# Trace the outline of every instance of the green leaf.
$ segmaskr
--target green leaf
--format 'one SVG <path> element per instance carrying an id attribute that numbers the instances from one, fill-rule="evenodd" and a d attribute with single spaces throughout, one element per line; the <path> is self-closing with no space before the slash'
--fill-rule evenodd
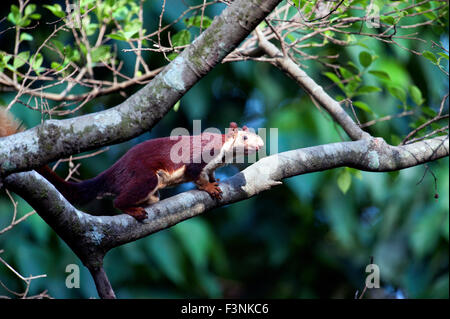
<path id="1" fill-rule="evenodd" d="M 7 17 L 7 20 L 14 24 L 15 25 L 17 25 L 18 20 L 15 15 L 11 12 L 10 12 Z"/>
<path id="2" fill-rule="evenodd" d="M 70 50 L 70 54 L 67 55 L 67 56 L 71 61 L 75 62 L 79 61 L 81 57 L 79 51 L 75 49 L 74 50 Z"/>
<path id="3" fill-rule="evenodd" d="M 337 180 L 337 184 L 339 188 L 342 192 L 344 195 L 348 191 L 351 185 L 352 179 L 351 175 L 347 170 L 343 170 L 341 174 L 339 175 Z"/>
<path id="4" fill-rule="evenodd" d="M 31 20 L 29 19 L 24 19 L 26 18 L 22 19 L 19 22 L 19 26 L 24 27 L 28 26 L 31 22 Z"/>
<path id="5" fill-rule="evenodd" d="M 374 113 L 369 106 L 365 103 L 361 101 L 354 101 L 352 104 L 362 110 L 371 114 L 375 114 Z"/>
<path id="6" fill-rule="evenodd" d="M 81 0 L 80 3 L 80 7 L 88 7 L 89 9 L 93 7 L 94 3 L 95 2 L 98 0 Z"/>
<path id="7" fill-rule="evenodd" d="M 12 55 L 5 54 L 7 53 L 5 52 L 0 52 L 0 61 L 5 62 L 3 63 L 7 63 L 12 57 Z"/>
<path id="8" fill-rule="evenodd" d="M 341 82 L 341 81 L 336 74 L 329 72 L 324 72 L 323 74 L 327 77 L 332 81 L 338 85 L 342 90 L 344 90 L 344 86 Z"/>
<path id="9" fill-rule="evenodd" d="M 50 42 L 52 42 L 58 51 L 59 51 L 64 54 L 65 54 L 65 47 L 63 43 L 57 40 L 53 40 Z"/>
<path id="10" fill-rule="evenodd" d="M 355 73 L 359 73 L 359 69 L 357 65 L 351 61 L 347 62 L 347 63 L 350 67 L 355 68 L 353 69 L 357 72 Z"/>
<path id="11" fill-rule="evenodd" d="M 357 90 L 357 94 L 366 94 L 370 93 L 379 92 L 381 91 L 381 88 L 373 86 L 362 86 Z"/>
<path id="12" fill-rule="evenodd" d="M 176 113 L 179 109 L 180 105 L 180 101 L 177 101 L 173 108 Z"/>
<path id="13" fill-rule="evenodd" d="M 262 21 L 258 26 L 259 29 L 261 30 L 267 27 L 267 23 L 264 21 Z"/>
<path id="14" fill-rule="evenodd" d="M 25 33 L 21 33 L 20 37 L 20 41 L 31 41 L 33 40 L 33 36 L 30 34 L 23 32 Z"/>
<path id="15" fill-rule="evenodd" d="M 24 14 L 27 16 L 32 14 L 35 10 L 36 9 L 36 5 L 34 4 L 30 4 L 27 6 L 26 7 L 24 11 Z"/>
<path id="16" fill-rule="evenodd" d="M 4 68 L 8 66 L 8 62 L 11 58 L 12 57 L 11 55 L 7 55 L 3 52 L 0 52 L 0 71 L 1 73 L 4 69 Z"/>
<path id="17" fill-rule="evenodd" d="M 335 36 L 335 32 L 334 32 L 330 30 L 326 30 L 324 33 L 325 35 L 329 37 L 333 37 Z M 297 35 L 296 39 L 300 38 L 298 36 Z"/>
<path id="18" fill-rule="evenodd" d="M 335 83 L 337 84 L 341 82 L 341 81 L 337 75 L 333 73 L 329 72 L 324 72 L 325 77 L 326 76 Z"/>
<path id="19" fill-rule="evenodd" d="M 390 171 L 389 173 L 388 171 L 388 176 L 389 176 L 391 180 L 396 181 L 400 174 L 400 171 Z M 401 142 L 401 138 L 399 143 L 392 143 L 392 145 L 399 145 Z"/>
<path id="20" fill-rule="evenodd" d="M 292 0 L 293 3 L 298 9 L 299 5 L 299 0 Z"/>
<path id="21" fill-rule="evenodd" d="M 449 55 L 445 53 L 439 52 L 440 53 L 436 53 L 447 60 L 449 60 Z"/>
<path id="22" fill-rule="evenodd" d="M 20 22 L 22 17 L 21 16 L 19 8 L 15 5 L 11 5 L 11 10 L 9 14 L 8 15 L 7 19 L 12 23 L 15 25 L 19 25 Z"/>
<path id="23" fill-rule="evenodd" d="M 370 49 L 365 43 L 361 42 L 356 42 L 355 44 L 362 47 L 366 49 Z M 354 39 L 354 36 L 352 35 L 347 35 L 348 38 L 353 37 Z"/>
<path id="24" fill-rule="evenodd" d="M 437 114 L 437 112 L 432 109 L 431 108 L 427 106 L 422 106 L 424 107 L 420 107 L 422 108 L 420 109 L 422 113 L 430 117 L 435 117 Z"/>
<path id="25" fill-rule="evenodd" d="M 436 20 L 437 18 L 436 14 L 432 12 L 427 12 L 423 14 L 424 16 L 430 20 Z"/>
<path id="26" fill-rule="evenodd" d="M 383 80 L 390 80 L 390 77 L 388 73 L 384 71 L 378 70 L 370 70 L 369 73 Z"/>
<path id="27" fill-rule="evenodd" d="M 33 13 L 35 14 L 32 14 L 28 17 L 35 20 L 39 20 L 41 18 L 41 14 L 37 13 Z"/>
<path id="28" fill-rule="evenodd" d="M 127 38 L 126 38 L 122 35 L 118 33 L 114 33 L 106 35 L 106 37 L 117 40 L 123 41 L 127 41 Z"/>
<path id="29" fill-rule="evenodd" d="M 446 33 L 446 28 L 445 28 L 442 26 L 438 24 L 434 23 L 431 26 L 432 32 L 436 34 L 437 35 L 442 35 L 445 31 Z"/>
<path id="30" fill-rule="evenodd" d="M 392 95 L 398 99 L 404 104 L 406 103 L 406 95 L 405 91 L 401 88 L 396 86 L 390 86 L 389 85 L 388 90 L 391 94 Z"/>
<path id="31" fill-rule="evenodd" d="M 122 21 L 126 19 L 129 13 L 129 9 L 125 6 L 122 6 L 114 11 L 112 15 L 113 18 L 118 21 Z"/>
<path id="32" fill-rule="evenodd" d="M 126 25 L 124 29 L 123 34 L 126 39 L 130 39 L 141 30 L 142 26 L 139 20 L 135 20 L 131 23 Z"/>
<path id="33" fill-rule="evenodd" d="M 88 24 L 87 24 L 83 26 L 86 31 L 86 35 L 88 35 L 89 36 L 94 34 L 98 28 L 99 25 L 96 23 L 90 23 Z"/>
<path id="34" fill-rule="evenodd" d="M 56 4 L 52 5 L 43 5 L 43 7 L 51 11 L 55 16 L 59 18 L 63 18 L 65 15 L 64 11 L 63 11 L 61 6 L 59 4 Z"/>
<path id="35" fill-rule="evenodd" d="M 177 47 L 178 46 L 182 46 L 186 45 L 190 43 L 191 36 L 189 31 L 187 30 L 182 30 L 171 37 L 171 41 L 173 46 Z"/>
<path id="36" fill-rule="evenodd" d="M 395 20 L 393 16 L 381 16 L 380 18 L 381 22 L 385 23 L 386 24 L 393 25 L 395 24 Z"/>
<path id="37" fill-rule="evenodd" d="M 86 46 L 82 43 L 81 42 L 79 46 L 80 48 L 80 49 L 84 55 L 87 55 L 87 50 Z"/>
<path id="38" fill-rule="evenodd" d="M 98 62 L 102 60 L 106 60 L 109 59 L 110 55 L 110 50 L 111 50 L 109 45 L 102 45 L 96 48 L 91 51 L 91 58 L 93 63 Z"/>
<path id="39" fill-rule="evenodd" d="M 353 176 L 359 179 L 360 180 L 362 180 L 362 174 L 360 170 L 354 168 L 346 167 L 345 169 Z"/>
<path id="40" fill-rule="evenodd" d="M 425 51 L 422 53 L 423 57 L 424 57 L 432 62 L 432 63 L 437 64 L 437 60 L 436 56 L 431 52 L 429 51 Z"/>
<path id="41" fill-rule="evenodd" d="M 402 140 L 398 135 L 392 134 L 391 135 L 391 144 L 394 145 L 399 145 L 402 141 Z"/>
<path id="42" fill-rule="evenodd" d="M 366 51 L 361 51 L 359 55 L 359 61 L 362 66 L 366 68 L 372 63 L 372 55 Z"/>
<path id="43" fill-rule="evenodd" d="M 176 52 L 172 53 L 171 52 L 168 56 L 167 54 L 167 58 L 171 61 L 175 59 L 178 55 L 178 53 L 174 53 Z"/>
<path id="44" fill-rule="evenodd" d="M 10 10 L 12 11 L 10 12 L 17 16 L 20 16 L 20 11 L 19 7 L 18 7 L 15 5 L 11 5 Z"/>
<path id="45" fill-rule="evenodd" d="M 355 75 L 350 71 L 348 70 L 343 67 L 340 67 L 339 69 L 341 74 L 345 80 L 346 79 L 353 77 Z"/>
<path id="46" fill-rule="evenodd" d="M 203 22 L 202 20 L 202 16 L 200 15 L 196 15 L 198 16 L 195 16 L 185 19 L 184 22 L 187 28 L 188 27 L 194 26 L 200 28 L 202 23 L 202 28 L 207 28 L 211 25 L 212 21 L 209 17 L 205 16 L 203 16 Z"/>
<path id="47" fill-rule="evenodd" d="M 411 85 L 409 88 L 410 93 L 412 100 L 413 98 L 414 103 L 418 105 L 419 107 L 424 101 L 424 100 L 422 96 L 422 93 L 418 87 L 414 85 Z"/>
<path id="48" fill-rule="evenodd" d="M 51 62 L 51 68 L 55 70 L 59 71 L 63 69 L 63 67 L 60 63 L 56 62 Z"/>
<path id="49" fill-rule="evenodd" d="M 17 69 L 24 65 L 28 60 L 30 55 L 30 53 L 29 51 L 25 51 L 20 53 L 15 58 L 13 64 L 14 69 Z"/>
<path id="50" fill-rule="evenodd" d="M 43 57 L 41 53 L 38 53 L 38 54 L 32 57 L 31 60 L 32 61 L 34 60 L 32 67 L 35 72 L 38 73 L 39 73 L 41 65 L 42 65 L 43 61 Z"/>
<path id="51" fill-rule="evenodd" d="M 357 89 L 359 85 L 359 81 L 355 79 L 350 80 L 352 81 L 347 82 L 349 83 L 345 86 L 344 92 L 346 93 L 347 97 L 351 97 L 350 98 L 354 96 Z"/>

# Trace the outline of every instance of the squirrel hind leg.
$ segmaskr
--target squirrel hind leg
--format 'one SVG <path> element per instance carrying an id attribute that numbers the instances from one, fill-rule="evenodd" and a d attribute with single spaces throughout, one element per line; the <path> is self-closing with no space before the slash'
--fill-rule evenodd
<path id="1" fill-rule="evenodd" d="M 142 221 L 146 219 L 148 217 L 147 214 L 147 213 L 143 207 L 131 207 L 127 208 L 122 210 L 122 211 L 129 215 L 133 217 L 138 221 Z"/>
<path id="2" fill-rule="evenodd" d="M 123 189 L 114 201 L 114 206 L 139 221 L 141 221 L 147 218 L 147 214 L 142 206 L 146 206 L 159 201 L 158 182 L 158 178 L 156 174 L 152 174 L 149 176 L 144 176 L 124 186 Z"/>
<path id="3" fill-rule="evenodd" d="M 124 212 L 129 215 L 135 218 L 136 220 L 141 221 L 147 218 L 148 217 L 146 212 L 144 208 L 140 206 L 132 206 L 134 207 L 130 207 L 123 209 Z M 159 201 L 160 199 L 158 190 L 155 191 L 150 193 L 143 201 L 138 204 L 141 205 L 147 206 L 155 203 Z"/>

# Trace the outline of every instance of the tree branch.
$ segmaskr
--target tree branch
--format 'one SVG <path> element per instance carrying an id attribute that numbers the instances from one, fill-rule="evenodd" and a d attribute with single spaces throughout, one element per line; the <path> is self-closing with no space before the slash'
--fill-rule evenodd
<path id="1" fill-rule="evenodd" d="M 116 299 L 116 297 L 108 278 L 105 272 L 103 267 L 90 267 L 89 270 L 93 278 L 100 298 L 105 299 Z"/>
<path id="2" fill-rule="evenodd" d="M 284 152 L 263 158 L 254 164 L 220 184 L 223 191 L 223 199 L 219 201 L 211 198 L 206 192 L 195 190 L 188 191 L 163 200 L 146 208 L 149 218 L 142 223 L 125 214 L 113 216 L 95 216 L 82 212 L 74 207 L 45 179 L 34 171 L 12 174 L 5 179 L 5 186 L 26 200 L 36 211 L 70 247 L 90 270 L 95 272 L 94 279 L 102 284 L 98 291 L 105 296 L 110 296 L 106 275 L 101 270 L 104 255 L 113 248 L 139 239 L 215 208 L 249 198 L 280 184 L 282 179 L 298 175 L 346 166 L 368 171 L 379 172 L 398 170 L 432 161 L 449 155 L 449 136 L 441 136 L 432 139 L 397 147 L 389 145 L 381 138 L 364 139 L 356 141 L 328 144 Z"/>
<path id="3" fill-rule="evenodd" d="M 148 84 L 126 100 L 117 106 L 107 110 L 78 117 L 62 120 L 47 120 L 43 124 L 23 132 L 0 139 L 0 175 L 5 176 L 12 173 L 36 168 L 56 159 L 131 139 L 151 129 L 194 84 L 210 71 L 244 40 L 257 25 L 270 13 L 281 0 L 236 0 L 213 20 L 212 24 L 187 48 Z"/>
<path id="4" fill-rule="evenodd" d="M 256 28 L 255 31 L 259 41 L 259 46 L 266 54 L 274 59 L 275 65 L 279 68 L 294 80 L 315 100 L 323 107 L 344 130 L 352 140 L 356 140 L 370 137 L 370 135 L 362 130 L 343 109 L 339 103 L 328 95 L 321 87 L 288 56 L 283 55 L 281 51 L 273 44 L 267 40 L 260 30 Z"/>

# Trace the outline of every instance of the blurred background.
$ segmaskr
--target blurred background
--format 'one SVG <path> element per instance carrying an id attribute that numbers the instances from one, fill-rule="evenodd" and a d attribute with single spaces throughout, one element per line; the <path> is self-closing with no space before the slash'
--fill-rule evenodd
<path id="1" fill-rule="evenodd" d="M 281 185 L 250 199 L 214 210 L 138 241 L 113 249 L 105 257 L 105 269 L 119 298 L 353 298 L 364 286 L 366 276 L 365 269 L 371 258 L 380 268 L 381 289 L 366 292 L 365 298 L 449 298 L 449 162 L 446 158 L 425 165 L 390 173 L 370 173 L 342 168 L 285 179 Z M 347 137 L 323 112 L 319 111 L 305 94 L 293 81 L 269 64 L 245 61 L 219 65 L 184 96 L 177 111 L 173 110 L 149 132 L 122 144 L 108 147 L 107 151 L 91 158 L 80 160 L 79 179 L 88 179 L 108 168 L 133 145 L 152 138 L 166 136 L 176 127 L 184 127 L 192 131 L 193 120 L 202 119 L 202 128 L 216 127 L 222 130 L 232 121 L 255 128 L 278 128 L 278 152 L 339 141 Z M 46 274 L 46 278 L 36 279 L 31 283 L 30 294 L 36 294 L 46 289 L 53 298 L 97 298 L 95 287 L 87 270 L 67 246 L 38 215 L 34 215 L 0 236 L 0 256 L 24 276 Z M 328 54 L 339 53 L 338 63 L 345 64 L 350 60 L 358 66 L 358 54 L 365 49 L 378 56 L 372 67 L 389 72 L 392 81 L 401 86 L 415 85 L 419 87 L 429 108 L 437 111 L 442 98 L 448 91 L 448 77 L 427 60 L 399 48 L 368 39 L 363 46 L 336 47 L 331 44 L 325 48 Z M 400 112 L 399 102 L 384 89 L 379 79 L 367 76 L 362 81 L 383 88 L 381 92 L 364 96 L 360 99 L 371 107 L 372 113 L 356 111 L 361 122 Z M 408 126 L 419 118 L 402 117 L 367 127 L 369 133 L 383 138 L 395 145 L 412 129 Z M 328 71 L 321 65 L 306 61 L 304 66 L 307 73 L 333 96 L 342 94 L 322 72 Z M 125 99 L 122 95 L 115 94 L 97 98 L 72 116 L 109 109 Z M 42 115 L 17 103 L 11 111 L 29 127 L 39 125 Z M 157 26 L 162 1 L 145 1 L 145 29 L 150 30 Z M 3 189 L 0 194 L 0 230 L 9 225 L 13 215 L 13 205 Z M 0 281 L 13 291 L 23 291 L 25 284 L 4 265 L 0 263 Z M 68 289 L 65 285 L 67 264 L 78 264 L 81 269 L 81 285 L 79 289 Z M 422 38 L 443 43 L 448 50 L 448 29 L 441 33 L 423 27 Z M 165 7 L 167 23 L 175 18 L 186 8 L 171 0 Z M 124 68 L 133 74 L 134 56 L 120 51 L 125 45 L 117 43 Z M 222 180 L 243 169 L 246 165 L 222 167 L 216 174 Z M 51 32 L 52 25 L 43 23 L 30 32 L 38 40 Z M 143 52 L 147 62 L 154 68 L 166 64 L 160 55 Z M 5 32 L 0 34 L 0 50 L 6 50 L 15 33 Z M 13 195 L 18 204 L 19 217 L 33 209 L 20 197 Z M 162 198 L 193 188 L 190 183 L 162 192 Z M 0 92 L 0 104 L 8 105 L 15 93 Z M 211 18 L 221 12 L 223 4 L 207 7 L 207 13 Z M 430 43 L 410 42 L 410 46 L 420 51 L 430 48 Z M 68 163 L 61 163 L 57 171 L 62 177 L 67 175 Z M 0 18 L 7 16 L 10 6 L 2 5 Z M 96 206 L 108 212 L 111 203 L 101 203 Z M 44 19 L 51 14 L 44 9 L 37 9 Z M 12 295 L 1 286 L 0 295 Z M 3 21 L 0 30 L 8 28 L 8 22 Z M 107 77 L 109 72 L 103 71 L 97 77 Z M 130 94 L 140 88 L 136 86 L 126 92 Z M 183 28 L 182 24 L 176 24 L 172 29 Z"/>

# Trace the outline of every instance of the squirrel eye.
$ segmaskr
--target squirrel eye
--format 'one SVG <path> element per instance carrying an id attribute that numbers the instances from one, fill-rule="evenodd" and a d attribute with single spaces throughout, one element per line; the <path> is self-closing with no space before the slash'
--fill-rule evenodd
<path id="1" fill-rule="evenodd" d="M 243 138 L 245 140 L 249 139 L 248 138 L 248 136 L 244 135 Z"/>

